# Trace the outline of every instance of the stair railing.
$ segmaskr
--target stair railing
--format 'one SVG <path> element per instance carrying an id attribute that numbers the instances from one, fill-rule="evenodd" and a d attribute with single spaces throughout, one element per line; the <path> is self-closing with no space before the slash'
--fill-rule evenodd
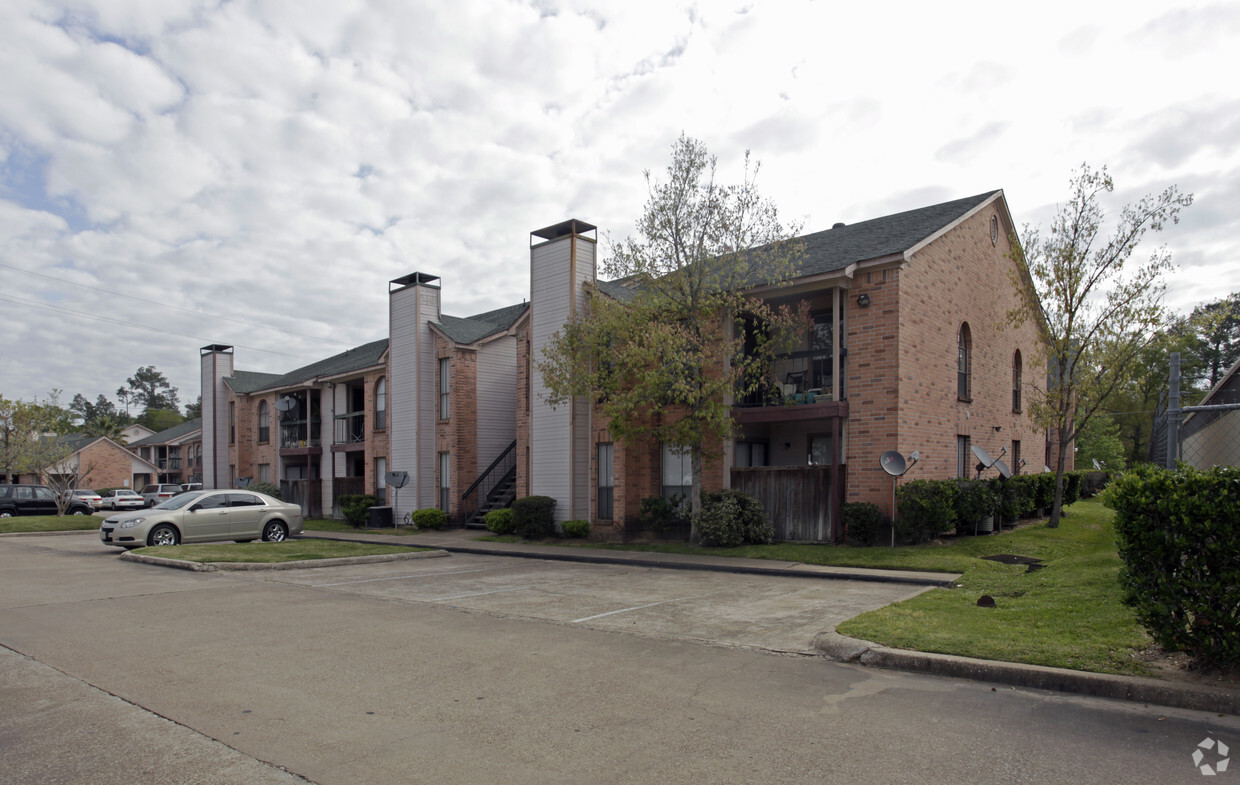
<path id="1" fill-rule="evenodd" d="M 516 461 L 516 449 L 517 443 L 515 439 L 474 481 L 462 495 L 462 505 L 464 521 L 470 521 L 480 508 L 482 501 L 488 498 L 495 487 L 508 474 L 515 469 Z"/>

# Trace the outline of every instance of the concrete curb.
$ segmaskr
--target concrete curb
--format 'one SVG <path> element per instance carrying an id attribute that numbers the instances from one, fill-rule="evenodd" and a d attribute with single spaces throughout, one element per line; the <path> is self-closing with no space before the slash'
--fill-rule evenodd
<path id="1" fill-rule="evenodd" d="M 1048 690 L 1194 710 L 1228 714 L 1240 714 L 1240 691 L 1228 688 L 1173 684 L 1155 679 L 1094 673 L 1057 668 L 984 660 L 958 656 L 887 648 L 871 642 L 848 637 L 832 631 L 819 634 L 812 645 L 823 656 L 838 662 L 858 663 L 866 666 L 997 683 L 1013 686 Z"/>
<path id="2" fill-rule="evenodd" d="M 374 555 L 271 563 L 219 562 L 200 563 L 135 553 L 128 551 L 121 554 L 120 558 L 127 561 L 199 572 L 226 571 L 264 571 L 306 569 L 399 561 L 450 556 L 444 549 L 400 554 L 378 554 Z"/>
<path id="3" fill-rule="evenodd" d="M 98 536 L 99 529 L 96 527 L 91 529 L 69 530 L 43 531 L 23 532 L 12 532 L 0 533 L 0 538 L 6 537 L 27 536 L 53 536 L 83 534 L 93 534 Z"/>

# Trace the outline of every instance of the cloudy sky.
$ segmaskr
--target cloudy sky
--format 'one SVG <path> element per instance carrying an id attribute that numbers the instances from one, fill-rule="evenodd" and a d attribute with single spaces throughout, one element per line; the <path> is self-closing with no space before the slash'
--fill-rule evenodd
<path id="1" fill-rule="evenodd" d="M 662 170 L 680 132 L 701 138 L 718 157 L 726 179 L 736 179 L 745 148 L 762 161 L 762 190 L 809 232 L 1003 187 L 1017 223 L 1046 226 L 1076 166 L 1107 164 L 1117 184 L 1113 207 L 1174 183 L 1197 198 L 1180 225 L 1158 236 L 1180 267 L 1170 281 L 1168 304 L 1180 311 L 1240 289 L 1240 2 L 1055 1 L 1030 3 L 671 2 L 667 0 L 375 0 L 3 0 L 0 20 L 0 396 L 26 399 L 60 387 L 64 399 L 113 393 L 141 365 L 165 371 L 185 403 L 198 397 L 198 348 L 209 343 L 235 344 L 237 368 L 280 373 L 387 334 L 387 281 L 415 270 L 442 276 L 444 312 L 464 316 L 527 298 L 529 232 L 573 216 L 597 224 L 618 240 L 628 232 L 644 203 L 643 169 Z"/>

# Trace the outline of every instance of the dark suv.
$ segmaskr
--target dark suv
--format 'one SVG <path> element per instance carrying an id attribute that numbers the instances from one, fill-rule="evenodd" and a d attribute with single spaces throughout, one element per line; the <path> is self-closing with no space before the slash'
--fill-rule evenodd
<path id="1" fill-rule="evenodd" d="M 57 515 L 58 511 L 55 494 L 48 487 L 40 485 L 0 484 L 0 518 L 19 516 L 42 515 Z M 94 512 L 90 504 L 75 498 L 66 509 L 66 514 L 79 515 L 89 515 Z"/>

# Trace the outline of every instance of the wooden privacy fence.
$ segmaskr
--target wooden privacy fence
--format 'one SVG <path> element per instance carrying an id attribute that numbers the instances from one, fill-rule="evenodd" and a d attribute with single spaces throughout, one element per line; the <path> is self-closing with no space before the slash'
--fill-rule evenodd
<path id="1" fill-rule="evenodd" d="M 839 523 L 832 516 L 832 474 L 837 470 L 828 466 L 785 466 L 775 467 L 735 468 L 731 470 L 731 488 L 753 495 L 761 502 L 774 529 L 776 540 L 793 541 L 832 542 L 839 537 Z"/>
<path id="2" fill-rule="evenodd" d="M 300 505 L 305 518 L 323 518 L 322 507 L 322 480 L 281 480 L 280 485 L 284 501 Z"/>

